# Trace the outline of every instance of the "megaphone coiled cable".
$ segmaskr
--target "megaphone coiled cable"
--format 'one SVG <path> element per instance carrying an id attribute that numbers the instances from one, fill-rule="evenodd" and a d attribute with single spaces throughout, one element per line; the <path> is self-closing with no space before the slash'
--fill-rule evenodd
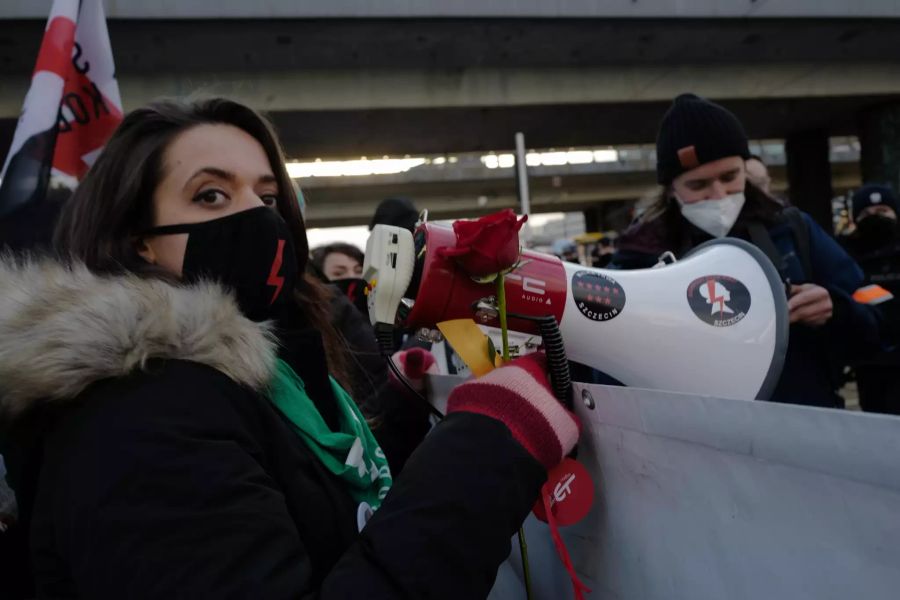
<path id="1" fill-rule="evenodd" d="M 531 321 L 537 323 L 541 335 L 548 366 L 552 388 L 555 396 L 568 409 L 572 410 L 571 389 L 571 377 L 568 360 L 564 346 L 563 338 L 556 319 L 553 315 L 533 316 L 509 312 L 508 317 Z"/>

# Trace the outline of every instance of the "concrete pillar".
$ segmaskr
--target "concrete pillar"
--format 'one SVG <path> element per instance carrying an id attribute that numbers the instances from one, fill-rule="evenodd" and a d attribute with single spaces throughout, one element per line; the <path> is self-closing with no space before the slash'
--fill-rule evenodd
<path id="1" fill-rule="evenodd" d="M 900 104 L 895 103 L 876 107 L 862 112 L 859 121 L 859 134 L 861 146 L 861 173 L 863 183 L 881 183 L 891 185 L 895 191 L 900 189 Z"/>
<path id="2" fill-rule="evenodd" d="M 787 171 L 789 198 L 793 205 L 806 212 L 828 232 L 833 233 L 832 210 L 832 199 L 833 195 L 829 155 L 830 149 L 827 130 L 822 129 L 795 132 L 787 137 L 785 147 L 787 159 Z"/>

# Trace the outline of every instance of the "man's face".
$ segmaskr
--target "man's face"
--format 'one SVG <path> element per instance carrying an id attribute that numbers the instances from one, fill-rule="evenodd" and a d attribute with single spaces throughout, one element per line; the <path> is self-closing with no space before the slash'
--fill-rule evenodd
<path id="1" fill-rule="evenodd" d="M 707 163 L 681 174 L 672 181 L 672 191 L 685 205 L 708 200 L 720 200 L 729 195 L 744 191 L 745 184 L 745 172 L 743 159 L 739 156 L 733 156 Z"/>
<path id="2" fill-rule="evenodd" d="M 895 239 L 897 234 L 897 214 L 892 207 L 881 204 L 865 207 L 856 217 L 855 222 L 858 238 L 863 244 L 868 245 L 870 249 L 884 245 Z"/>

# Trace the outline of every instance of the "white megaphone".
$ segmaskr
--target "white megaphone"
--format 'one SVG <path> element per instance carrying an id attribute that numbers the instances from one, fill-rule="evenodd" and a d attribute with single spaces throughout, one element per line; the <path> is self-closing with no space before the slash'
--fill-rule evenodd
<path id="1" fill-rule="evenodd" d="M 775 268 L 761 250 L 742 240 L 727 238 L 704 243 L 682 260 L 656 268 L 627 271 L 597 269 L 564 262 L 550 255 L 523 250 L 518 268 L 506 276 L 505 294 L 509 313 L 537 317 L 553 316 L 558 323 L 568 359 L 587 366 L 624 385 L 744 399 L 768 399 L 781 374 L 788 338 L 788 319 L 785 289 Z M 437 250 L 456 244 L 452 229 L 428 223 L 419 226 L 414 238 L 406 229 L 376 225 L 368 241 L 363 275 L 369 282 L 368 310 L 376 330 L 434 328 L 440 321 L 477 316 L 483 324 L 495 326 L 479 309 L 494 300 L 494 284 L 477 283 Z M 525 333 L 538 333 L 534 321 L 510 317 L 509 329 Z"/>

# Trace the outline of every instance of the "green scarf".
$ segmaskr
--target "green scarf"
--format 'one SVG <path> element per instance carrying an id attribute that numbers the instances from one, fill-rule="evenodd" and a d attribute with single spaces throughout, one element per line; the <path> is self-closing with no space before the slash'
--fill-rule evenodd
<path id="1" fill-rule="evenodd" d="M 274 377 L 269 387 L 269 398 L 292 423 L 295 431 L 326 468 L 342 480 L 355 501 L 367 503 L 376 511 L 392 485 L 392 476 L 385 456 L 352 398 L 333 378 L 329 377 L 339 411 L 339 432 L 331 431 L 305 390 L 304 382 L 287 363 L 279 359 Z"/>

